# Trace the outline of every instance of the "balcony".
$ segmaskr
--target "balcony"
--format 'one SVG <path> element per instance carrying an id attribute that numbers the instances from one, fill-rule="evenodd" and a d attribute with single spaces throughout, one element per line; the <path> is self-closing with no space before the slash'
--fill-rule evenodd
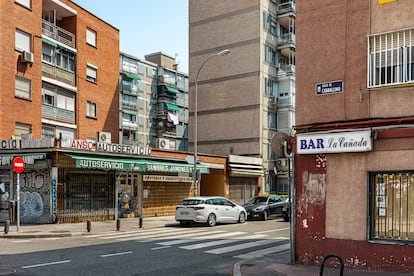
<path id="1" fill-rule="evenodd" d="M 75 39 L 75 35 L 66 30 L 51 23 L 43 19 L 42 20 L 42 33 L 47 36 L 68 46 L 74 48 L 76 48 Z"/>
<path id="2" fill-rule="evenodd" d="M 295 65 L 293 64 L 280 64 L 279 70 L 277 75 L 279 76 L 277 77 L 290 76 L 291 76 L 295 74 Z"/>
<path id="3" fill-rule="evenodd" d="M 295 13 L 296 9 L 296 5 L 295 5 L 294 1 L 290 1 L 288 2 L 279 4 L 278 6 L 277 4 L 277 12 L 278 16 L 281 15 L 283 15 L 289 13 Z"/>
<path id="4" fill-rule="evenodd" d="M 42 76 L 48 77 L 69 84 L 69 85 L 76 86 L 75 76 L 75 72 L 69 71 L 55 65 L 50 64 L 43 62 L 42 65 Z"/>
<path id="5" fill-rule="evenodd" d="M 43 103 L 42 108 L 42 116 L 45 118 L 63 122 L 75 124 L 75 113 L 72 111 L 55 107 L 54 106 L 44 105 Z"/>
<path id="6" fill-rule="evenodd" d="M 291 45 L 291 44 L 295 45 L 296 41 L 296 38 L 294 33 L 287 33 L 280 35 L 278 38 L 278 44 L 279 46 L 286 45 Z"/>

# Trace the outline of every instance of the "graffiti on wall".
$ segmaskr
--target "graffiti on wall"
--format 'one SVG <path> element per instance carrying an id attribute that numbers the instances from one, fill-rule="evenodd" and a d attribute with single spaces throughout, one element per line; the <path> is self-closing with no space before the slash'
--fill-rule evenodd
<path id="1" fill-rule="evenodd" d="M 28 171 L 20 174 L 20 183 L 21 187 L 20 196 L 20 217 L 23 222 L 48 222 L 50 215 L 50 176 L 49 171 L 45 169 L 45 170 Z"/>

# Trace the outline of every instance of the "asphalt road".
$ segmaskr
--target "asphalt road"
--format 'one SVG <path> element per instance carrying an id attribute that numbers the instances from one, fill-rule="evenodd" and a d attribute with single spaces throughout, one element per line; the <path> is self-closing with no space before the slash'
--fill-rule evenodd
<path id="1" fill-rule="evenodd" d="M 194 225 L 184 227 L 177 225 L 131 233 L 126 232 L 118 233 L 62 238 L 17 240 L 0 239 L 0 275 L 2 269 L 12 269 L 17 272 L 11 275 L 97 275 L 101 276 L 110 275 L 232 275 L 234 264 L 240 261 L 259 257 L 267 254 L 289 249 L 289 224 L 281 219 L 273 219 L 266 221 L 249 221 L 243 224 L 230 224 L 213 227 Z"/>

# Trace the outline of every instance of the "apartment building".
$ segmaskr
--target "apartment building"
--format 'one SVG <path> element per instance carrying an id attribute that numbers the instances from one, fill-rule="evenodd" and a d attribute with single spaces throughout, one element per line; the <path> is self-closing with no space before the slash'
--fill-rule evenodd
<path id="1" fill-rule="evenodd" d="M 414 6 L 411 0 L 385 0 L 351 1 L 326 0 L 318 2 L 317 9 L 313 1 L 298 1 L 296 26 L 297 40 L 297 70 L 295 166 L 296 194 L 293 222 L 295 229 L 295 249 L 296 262 L 307 264 L 319 264 L 325 255 L 333 253 L 341 257 L 346 267 L 403 272 L 411 272 L 414 268 L 413 254 L 414 230 L 414 172 L 413 168 L 414 144 L 414 118 L 412 108 L 414 85 Z"/>
<path id="2" fill-rule="evenodd" d="M 124 53 L 120 54 L 120 136 L 119 138 L 122 144 L 127 144 L 143 146 L 148 146 L 165 150 L 188 151 L 188 121 L 189 117 L 188 104 L 188 75 L 180 72 L 174 58 L 162 52 L 145 55 L 145 60 L 140 59 Z"/>
<path id="3" fill-rule="evenodd" d="M 28 133 L 37 138 L 43 136 L 60 137 L 64 140 L 75 139 L 97 139 L 97 131 L 102 130 L 114 133 L 118 133 L 117 108 L 118 98 L 117 93 L 119 58 L 119 31 L 70 1 L 36 1 L 18 0 L 16 1 L 3 1 L 1 8 L 9 12 L 2 13 L 1 34 L 2 58 L 11 61 L 1 65 L 2 79 L 1 85 L 4 92 L 0 98 L 4 106 L 0 112 L 0 138 L 7 139 Z"/>
<path id="4" fill-rule="evenodd" d="M 230 197 L 244 200 L 259 192 L 288 193 L 289 165 L 287 159 L 276 156 L 272 150 L 271 143 L 274 133 L 281 132 L 291 136 L 295 118 L 295 1 L 271 0 L 253 0 L 231 1 L 213 0 L 209 1 L 189 0 L 189 57 L 190 79 L 190 117 L 189 140 L 190 150 L 194 149 L 195 139 L 200 152 L 225 155 L 237 155 L 249 158 L 259 158 L 261 162 L 244 160 L 243 171 L 234 172 L 230 169 Z M 228 49 L 231 55 L 223 56 L 215 56 Z M 262 166 L 262 173 L 251 172 Z M 195 110 L 197 106 L 197 127 L 195 123 Z M 195 91 L 197 86 L 198 99 L 195 103 Z M 196 126 L 198 135 L 196 139 L 195 130 Z"/>

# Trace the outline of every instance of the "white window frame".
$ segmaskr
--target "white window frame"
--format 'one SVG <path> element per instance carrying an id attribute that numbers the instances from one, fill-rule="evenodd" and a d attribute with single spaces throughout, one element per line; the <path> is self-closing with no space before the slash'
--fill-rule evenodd
<path id="1" fill-rule="evenodd" d="M 27 124 L 16 122 L 15 125 L 15 134 L 16 138 L 21 138 L 22 134 L 27 134 L 31 133 L 31 128 L 33 127 L 29 124 Z"/>
<path id="2" fill-rule="evenodd" d="M 87 28 L 86 31 L 86 43 L 94 47 L 98 46 L 97 45 L 97 35 L 96 31 L 90 28 Z"/>
<path id="3" fill-rule="evenodd" d="M 97 105 L 96 103 L 91 101 L 87 101 L 86 110 L 86 116 L 90 118 L 97 118 Z"/>
<path id="4" fill-rule="evenodd" d="M 31 9 L 31 0 L 15 0 L 15 3 L 20 4 L 20 5 L 25 7 Z"/>
<path id="5" fill-rule="evenodd" d="M 24 51 L 31 52 L 31 34 L 23 31 L 19 29 L 16 29 L 15 32 L 15 49 L 18 51 L 22 52 Z"/>
<path id="6" fill-rule="evenodd" d="M 15 95 L 16 97 L 30 100 L 32 99 L 32 85 L 31 80 L 17 75 L 15 77 Z"/>
<path id="7" fill-rule="evenodd" d="M 98 68 L 96 66 L 89 64 L 87 64 L 86 71 L 86 79 L 91 82 L 96 83 L 97 83 L 97 72 Z"/>
<path id="8" fill-rule="evenodd" d="M 369 88 L 410 83 L 414 83 L 414 28 L 372 35 L 368 37 L 368 72 L 367 85 Z"/>

